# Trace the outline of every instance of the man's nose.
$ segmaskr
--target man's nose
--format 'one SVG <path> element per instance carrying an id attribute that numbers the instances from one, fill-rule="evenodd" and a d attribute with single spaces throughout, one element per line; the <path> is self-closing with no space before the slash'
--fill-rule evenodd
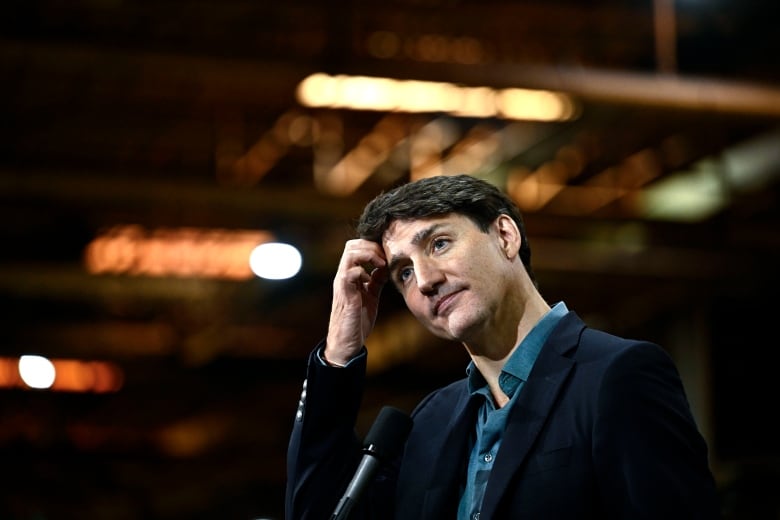
<path id="1" fill-rule="evenodd" d="M 436 264 L 435 262 L 427 261 L 417 262 L 414 268 L 418 288 L 422 293 L 427 295 L 434 293 L 444 280 L 444 276 L 442 271 Z"/>

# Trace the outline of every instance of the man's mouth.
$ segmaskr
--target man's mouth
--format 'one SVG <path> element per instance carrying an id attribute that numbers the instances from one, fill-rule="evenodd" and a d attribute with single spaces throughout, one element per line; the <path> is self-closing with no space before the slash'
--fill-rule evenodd
<path id="1" fill-rule="evenodd" d="M 460 290 L 456 290 L 440 297 L 435 303 L 433 309 L 433 315 L 436 316 L 440 315 L 442 312 L 446 312 L 450 307 L 451 303 L 456 296 L 460 293 Z"/>

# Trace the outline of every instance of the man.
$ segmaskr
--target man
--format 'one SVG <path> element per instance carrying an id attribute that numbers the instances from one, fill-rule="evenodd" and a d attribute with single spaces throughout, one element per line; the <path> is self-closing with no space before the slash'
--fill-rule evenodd
<path id="1" fill-rule="evenodd" d="M 412 412 L 413 426 L 401 456 L 386 468 L 353 510 L 353 518 L 437 519 L 600 519 L 718 519 L 718 499 L 705 445 L 692 416 L 679 375 L 669 356 L 655 344 L 619 338 L 587 327 L 562 301 L 550 307 L 536 288 L 522 217 L 512 201 L 491 184 L 466 175 L 428 178 L 401 186 L 372 200 L 366 207 L 357 227 L 359 238 L 347 242 L 336 273 L 328 334 L 310 356 L 308 375 L 289 445 L 286 519 L 329 519 L 358 463 L 361 444 L 354 434 L 366 364 L 365 340 L 373 327 L 383 286 L 389 281 L 399 290 L 412 314 L 437 336 L 462 343 L 471 358 L 466 377 L 428 395 Z"/>

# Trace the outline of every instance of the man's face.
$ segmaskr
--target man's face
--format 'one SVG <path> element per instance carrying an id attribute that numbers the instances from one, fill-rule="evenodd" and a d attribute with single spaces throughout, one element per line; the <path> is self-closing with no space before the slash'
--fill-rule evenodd
<path id="1" fill-rule="evenodd" d="M 412 314 L 433 333 L 442 338 L 466 342 L 479 339 L 481 334 L 488 334 L 506 299 L 507 281 L 511 275 L 512 263 L 507 254 L 506 241 L 500 231 L 501 225 L 512 226 L 510 217 L 501 216 L 491 226 L 488 233 L 482 232 L 472 220 L 458 213 L 422 219 L 394 221 L 384 234 L 382 244 L 389 266 L 391 279 L 401 293 Z"/>

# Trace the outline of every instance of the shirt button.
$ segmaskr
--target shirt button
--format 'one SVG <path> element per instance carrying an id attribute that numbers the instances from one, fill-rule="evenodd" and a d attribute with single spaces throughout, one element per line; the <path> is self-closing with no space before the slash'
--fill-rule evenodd
<path id="1" fill-rule="evenodd" d="M 493 457 L 491 453 L 486 453 L 483 458 L 485 462 L 490 463 L 493 459 Z"/>

